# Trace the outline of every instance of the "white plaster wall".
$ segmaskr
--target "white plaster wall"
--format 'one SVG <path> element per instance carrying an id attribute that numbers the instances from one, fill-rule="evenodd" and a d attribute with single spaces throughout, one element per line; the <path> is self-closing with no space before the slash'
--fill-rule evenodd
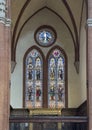
<path id="1" fill-rule="evenodd" d="M 87 83 L 86 74 L 87 70 L 86 69 L 86 21 L 85 23 L 86 19 L 86 10 L 83 10 L 83 15 L 82 22 L 81 26 L 82 24 L 81 29 L 81 33 L 80 37 L 81 35 L 80 40 L 80 73 L 79 74 L 80 78 L 80 82 L 81 88 L 80 87 L 81 95 L 81 102 L 84 102 L 87 98 L 87 88 L 86 83 L 87 85 L 86 81 Z"/>
<path id="2" fill-rule="evenodd" d="M 67 28 L 66 27 L 58 17 L 46 9 L 44 9 L 44 10 L 36 15 L 27 23 L 23 29 L 17 45 L 16 54 L 16 60 L 17 64 L 11 78 L 11 103 L 12 107 L 17 108 L 22 108 L 23 102 L 23 57 L 28 48 L 29 48 L 34 45 L 36 45 L 40 48 L 41 48 L 43 53 L 44 53 L 45 57 L 46 55 L 50 49 L 52 47 L 56 45 L 58 45 L 62 47 L 67 55 L 68 61 L 68 106 L 71 107 L 77 107 L 80 105 L 81 101 L 81 96 L 80 87 L 81 87 L 79 78 L 80 78 L 78 74 L 76 72 L 74 65 L 74 46 L 71 37 Z M 37 28 L 42 25 L 51 25 L 56 30 L 57 34 L 57 40 L 55 44 L 53 46 L 46 48 L 38 46 L 34 40 L 34 33 Z"/>
<path id="3" fill-rule="evenodd" d="M 84 102 L 87 98 L 87 92 L 86 81 L 87 83 L 86 76 L 86 37 L 84 36 L 86 36 L 85 32 L 85 28 L 82 28 L 82 34 L 80 48 L 80 76 L 81 90 L 80 88 L 81 94 L 81 102 Z"/>

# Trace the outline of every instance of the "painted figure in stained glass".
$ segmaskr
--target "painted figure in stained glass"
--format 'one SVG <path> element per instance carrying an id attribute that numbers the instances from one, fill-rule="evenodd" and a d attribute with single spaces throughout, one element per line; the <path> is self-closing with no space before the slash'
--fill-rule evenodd
<path id="1" fill-rule="evenodd" d="M 63 75 L 64 77 L 63 72 L 62 68 L 59 68 L 58 73 L 58 78 L 59 80 L 63 80 Z"/>
<path id="2" fill-rule="evenodd" d="M 32 86 L 29 86 L 28 89 L 28 99 L 31 100 L 32 100 Z"/>
<path id="3" fill-rule="evenodd" d="M 29 70 L 28 75 L 28 79 L 31 80 L 33 79 L 33 75 L 32 77 L 33 74 L 33 71 L 31 70 Z"/>
<path id="4" fill-rule="evenodd" d="M 50 79 L 53 80 L 55 79 L 55 60 L 56 59 L 52 58 L 50 60 Z"/>
<path id="5" fill-rule="evenodd" d="M 50 67 L 53 68 L 55 67 L 55 60 L 56 59 L 52 58 L 50 60 Z"/>
<path id="6" fill-rule="evenodd" d="M 50 88 L 50 99 L 53 100 L 54 100 L 55 92 L 55 90 L 54 85 L 51 85 Z"/>
<path id="7" fill-rule="evenodd" d="M 32 63 L 30 62 L 28 65 L 28 70 L 31 70 L 33 67 Z"/>
<path id="8" fill-rule="evenodd" d="M 36 86 L 36 99 L 38 102 L 41 95 L 41 91 L 40 86 Z"/>
<path id="9" fill-rule="evenodd" d="M 40 69 L 36 70 L 36 80 L 40 80 L 40 70 L 38 70 Z"/>
<path id="10" fill-rule="evenodd" d="M 36 67 L 41 67 L 41 60 L 38 56 L 36 59 Z"/>
<path id="11" fill-rule="evenodd" d="M 28 69 L 32 69 L 33 67 L 32 62 L 32 58 L 30 56 L 28 59 Z"/>
<path id="12" fill-rule="evenodd" d="M 33 67 L 32 62 L 32 58 L 30 56 L 28 59 L 28 66 L 27 64 L 28 72 L 28 79 L 31 80 L 32 80 L 33 70 L 32 72 Z"/>
<path id="13" fill-rule="evenodd" d="M 49 89 L 48 87 L 49 92 L 48 90 L 50 96 L 48 96 L 48 106 L 59 107 L 64 106 L 65 102 L 64 99 L 65 101 L 65 91 L 64 93 L 65 89 L 64 90 L 65 84 L 64 86 L 65 82 L 64 79 L 65 81 L 64 75 L 65 77 L 65 65 L 64 60 L 65 60 L 63 55 L 62 52 L 58 49 L 54 49 L 56 50 L 53 50 L 49 57 L 48 64 L 49 67 L 48 70 L 49 75 L 48 84 Z"/>
<path id="14" fill-rule="evenodd" d="M 64 66 L 64 58 L 62 57 L 61 56 L 58 60 L 58 67 Z"/>
<path id="15" fill-rule="evenodd" d="M 62 98 L 64 91 L 63 92 L 64 89 L 62 85 L 59 85 L 58 92 L 58 97 L 59 101 L 62 101 Z"/>
<path id="16" fill-rule="evenodd" d="M 34 49 L 32 50 L 31 50 L 28 54 L 26 58 L 26 67 L 25 72 L 26 78 L 25 78 L 26 80 L 25 85 L 26 89 L 24 90 L 26 90 L 25 97 L 25 103 L 27 108 L 35 108 L 39 106 L 40 107 L 42 107 L 42 77 L 43 79 L 42 74 L 42 70 L 43 72 L 42 67 L 42 63 L 43 63 L 41 55 L 38 50 Z"/>
<path id="17" fill-rule="evenodd" d="M 55 72 L 54 68 L 51 68 L 50 73 L 50 79 L 53 80 L 55 79 Z"/>
<path id="18" fill-rule="evenodd" d="M 35 64 L 36 70 L 36 80 L 40 80 L 40 73 L 41 75 L 40 71 L 41 65 L 41 61 L 40 57 L 37 57 L 36 60 L 36 66 Z"/>

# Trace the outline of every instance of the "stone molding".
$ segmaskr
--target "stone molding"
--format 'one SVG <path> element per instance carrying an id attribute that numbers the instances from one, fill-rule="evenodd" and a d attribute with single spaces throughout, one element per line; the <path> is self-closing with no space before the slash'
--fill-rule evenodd
<path id="1" fill-rule="evenodd" d="M 13 73 L 16 65 L 16 62 L 15 61 L 11 61 L 11 73 Z"/>
<path id="2" fill-rule="evenodd" d="M 79 73 L 79 61 L 75 61 L 74 64 L 75 68 L 77 73 Z"/>

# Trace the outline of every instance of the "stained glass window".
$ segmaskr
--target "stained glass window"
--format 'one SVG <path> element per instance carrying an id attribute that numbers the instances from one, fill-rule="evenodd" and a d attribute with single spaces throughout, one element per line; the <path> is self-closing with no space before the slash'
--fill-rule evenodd
<path id="1" fill-rule="evenodd" d="M 64 57 L 62 53 L 59 49 L 55 49 L 55 51 L 54 49 L 50 55 L 49 54 L 48 63 L 48 107 L 51 108 L 55 108 L 64 107 L 65 105 L 65 61 Z"/>
<path id="2" fill-rule="evenodd" d="M 30 51 L 26 57 L 25 62 L 25 107 L 28 108 L 41 108 L 42 106 L 42 100 L 43 90 L 42 86 L 43 82 L 42 83 L 43 75 L 43 64 L 41 54 L 37 51 L 39 50 L 34 49 Z"/>
<path id="3" fill-rule="evenodd" d="M 55 44 L 56 37 L 56 33 L 54 29 L 50 26 L 49 26 L 43 25 L 45 26 L 42 26 L 36 30 L 35 35 L 34 36 L 37 43 L 42 46 L 46 47 L 52 45 L 54 42 Z"/>

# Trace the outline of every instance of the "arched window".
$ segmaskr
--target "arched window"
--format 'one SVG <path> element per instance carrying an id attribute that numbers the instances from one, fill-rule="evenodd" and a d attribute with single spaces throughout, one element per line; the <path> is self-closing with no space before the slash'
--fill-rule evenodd
<path id="1" fill-rule="evenodd" d="M 67 59 L 65 54 L 63 50 L 58 46 L 53 47 L 49 52 L 47 55 L 46 61 L 43 54 L 39 48 L 35 46 L 33 46 L 27 51 L 24 57 L 24 107 L 29 108 L 43 108 L 41 107 L 54 108 L 67 107 Z"/>
<path id="2" fill-rule="evenodd" d="M 51 108 L 56 108 L 65 107 L 66 105 L 66 101 L 67 103 L 66 98 L 65 92 L 66 90 L 66 59 L 65 55 L 59 47 L 55 47 L 57 48 L 52 49 L 48 55 L 48 59 L 47 57 L 48 61 L 48 107 Z"/>
<path id="3" fill-rule="evenodd" d="M 43 82 L 43 59 L 41 53 L 37 50 L 39 49 L 32 48 L 31 50 L 26 53 L 24 60 L 24 72 L 25 70 L 24 75 L 25 73 L 24 79 L 25 77 L 24 82 L 25 80 L 24 85 L 24 98 L 25 96 L 24 102 L 24 106 L 27 108 L 41 108 L 42 106 L 43 98 L 42 100 L 43 91 L 43 87 L 42 89 L 43 85 L 42 86 Z"/>

